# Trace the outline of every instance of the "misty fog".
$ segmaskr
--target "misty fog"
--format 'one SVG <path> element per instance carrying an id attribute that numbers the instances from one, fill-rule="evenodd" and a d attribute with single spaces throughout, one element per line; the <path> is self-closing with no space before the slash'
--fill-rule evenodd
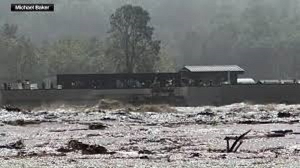
<path id="1" fill-rule="evenodd" d="M 31 40 L 32 45 L 39 48 L 45 43 L 51 43 L 63 38 L 71 37 L 76 39 L 97 37 L 99 41 L 104 42 L 109 28 L 109 17 L 118 8 L 125 4 L 131 4 L 140 6 L 149 12 L 151 19 L 151 24 L 155 29 L 155 37 L 161 40 L 165 54 L 175 59 L 177 69 L 185 65 L 202 65 L 237 64 L 246 70 L 246 76 L 258 79 L 292 79 L 300 77 L 299 59 L 300 29 L 300 17 L 299 0 L 42 0 L 0 0 L 0 27 L 6 23 L 18 25 L 18 34 L 22 35 Z M 46 13 L 26 12 L 10 12 L 10 3 L 32 3 L 55 3 L 55 11 Z M 1 67 L 0 78 L 5 79 L 12 75 L 13 71 L 7 71 L 8 65 L 0 46 Z M 42 57 L 43 53 L 38 55 Z"/>

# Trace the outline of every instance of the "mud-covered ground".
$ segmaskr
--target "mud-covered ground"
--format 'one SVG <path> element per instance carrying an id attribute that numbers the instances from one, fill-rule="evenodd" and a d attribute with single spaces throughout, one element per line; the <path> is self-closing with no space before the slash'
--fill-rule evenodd
<path id="1" fill-rule="evenodd" d="M 285 105 L 281 104 L 265 105 L 250 105 L 242 103 L 227 106 L 217 107 L 176 107 L 174 112 L 131 112 L 125 109 L 111 110 L 101 110 L 96 107 L 91 108 L 83 107 L 72 107 L 62 106 L 54 108 L 40 108 L 29 111 L 16 112 L 0 109 L 0 167 L 90 167 L 194 167 L 300 167 L 300 135 L 296 134 L 300 131 L 299 119 L 300 115 L 300 105 Z M 257 136 L 258 138 L 244 140 L 244 142 L 236 153 L 227 153 L 225 136 L 239 135 L 251 129 L 252 131 L 246 136 Z M 71 149 L 68 143 L 72 140 L 95 147 L 99 145 L 108 149 L 101 154 L 93 154 L 80 149 Z M 293 130 L 294 134 L 288 134 L 284 137 L 270 138 L 262 137 L 274 130 Z"/>

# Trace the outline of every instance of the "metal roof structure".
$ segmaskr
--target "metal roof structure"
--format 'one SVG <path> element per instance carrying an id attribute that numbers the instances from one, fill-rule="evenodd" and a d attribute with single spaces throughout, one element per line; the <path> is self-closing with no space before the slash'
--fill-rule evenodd
<path id="1" fill-rule="evenodd" d="M 245 72 L 245 70 L 240 67 L 236 65 L 214 65 L 210 66 L 183 66 L 185 67 L 181 70 L 187 70 L 191 72 Z"/>

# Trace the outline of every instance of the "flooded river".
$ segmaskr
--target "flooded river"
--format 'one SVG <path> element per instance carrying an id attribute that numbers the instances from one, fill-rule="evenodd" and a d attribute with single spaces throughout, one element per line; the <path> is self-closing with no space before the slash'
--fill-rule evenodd
<path id="1" fill-rule="evenodd" d="M 300 122 L 300 105 L 286 105 L 282 104 L 262 105 L 252 105 L 241 103 L 227 106 L 215 107 L 174 107 L 174 112 L 132 112 L 128 109 L 104 110 L 93 107 L 83 107 L 61 106 L 53 108 L 39 108 L 28 111 L 19 112 L 0 110 L 0 167 L 85 167 L 89 168 L 94 167 L 198 167 L 300 167 Z M 236 153 L 227 153 L 225 136 L 238 136 L 249 130 L 252 130 L 247 136 L 258 137 L 251 139 L 245 139 Z M 106 148 L 107 152 L 93 154 L 79 150 L 67 150 L 68 144 L 72 140 L 93 146 L 99 145 Z M 287 134 L 282 137 L 264 137 L 269 133 L 275 130 L 292 130 L 294 134 Z"/>

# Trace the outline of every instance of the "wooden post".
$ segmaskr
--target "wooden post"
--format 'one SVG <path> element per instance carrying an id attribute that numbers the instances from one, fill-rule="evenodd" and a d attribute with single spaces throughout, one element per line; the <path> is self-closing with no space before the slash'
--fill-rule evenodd
<path id="1" fill-rule="evenodd" d="M 230 71 L 227 72 L 228 84 L 231 84 L 231 76 Z"/>

